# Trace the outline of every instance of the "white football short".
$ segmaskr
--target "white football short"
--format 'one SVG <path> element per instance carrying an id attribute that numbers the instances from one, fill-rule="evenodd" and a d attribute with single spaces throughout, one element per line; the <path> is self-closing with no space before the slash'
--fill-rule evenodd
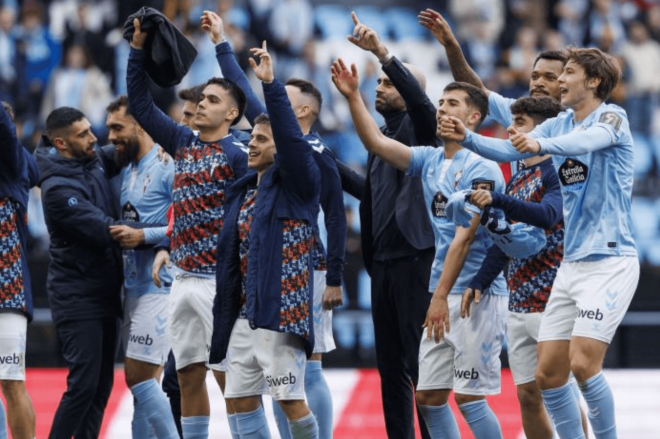
<path id="1" fill-rule="evenodd" d="M 218 364 L 208 364 L 213 327 L 213 316 L 212 311 L 216 290 L 216 283 L 215 278 L 207 278 L 180 273 L 175 276 L 170 294 L 169 319 L 168 330 L 170 341 L 178 370 L 195 363 L 206 363 L 211 369 L 220 371 L 222 367 Z"/>
<path id="2" fill-rule="evenodd" d="M 483 295 L 478 305 L 472 305 L 470 317 L 464 319 L 460 317 L 461 294 L 450 294 L 448 299 L 450 326 L 450 332 L 445 334 L 445 339 L 436 344 L 434 339 L 427 341 L 427 333 L 424 329 L 420 347 L 419 362 L 419 381 L 416 390 L 436 390 L 451 389 L 460 394 L 481 396 L 501 393 L 501 364 L 499 356 L 506 333 L 506 324 L 508 305 L 508 296 Z"/>
<path id="3" fill-rule="evenodd" d="M 126 297 L 124 301 L 124 315 L 122 325 L 122 339 L 126 354 L 126 357 L 152 364 L 165 365 L 171 347 L 169 338 L 167 334 L 167 328 L 169 308 L 169 294 L 162 294 L 150 293 L 141 296 L 131 297 Z"/>
<path id="4" fill-rule="evenodd" d="M 323 310 L 323 296 L 326 286 L 326 271 L 322 271 L 314 270 L 313 312 L 314 332 L 315 341 L 313 353 L 328 353 L 336 348 L 333 335 L 332 320 L 332 310 Z"/>
<path id="5" fill-rule="evenodd" d="M 237 319 L 231 334 L 227 354 L 227 367 L 225 397 L 230 398 L 253 396 L 269 393 L 275 400 L 305 400 L 304 383 L 306 356 L 302 341 L 298 336 L 262 329 L 251 329 L 247 319 Z"/>
<path id="6" fill-rule="evenodd" d="M 509 312 L 508 317 L 507 331 L 508 339 L 508 360 L 514 382 L 516 386 L 535 381 L 535 372 L 538 360 L 537 351 L 538 339 L 541 322 L 543 314 L 538 312 L 530 313 Z"/>
<path id="7" fill-rule="evenodd" d="M 25 357 L 26 345 L 27 323 L 27 317 L 22 314 L 10 312 L 0 313 L 0 380 L 10 380 L 25 381 Z"/>
<path id="8" fill-rule="evenodd" d="M 574 336 L 586 337 L 610 343 L 629 306 L 635 292 L 639 277 L 639 262 L 637 257 L 617 256 L 586 262 L 564 262 L 559 268 L 541 324 L 539 336 L 539 341 L 569 340 Z"/>

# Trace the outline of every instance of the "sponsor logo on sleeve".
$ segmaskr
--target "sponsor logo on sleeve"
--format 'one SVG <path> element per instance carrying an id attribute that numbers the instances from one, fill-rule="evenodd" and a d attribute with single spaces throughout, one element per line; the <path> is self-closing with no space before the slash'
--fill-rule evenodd
<path id="1" fill-rule="evenodd" d="M 621 125 L 622 121 L 622 117 L 614 112 L 603 112 L 599 118 L 599 122 L 603 123 L 608 124 L 614 127 L 617 132 Z"/>

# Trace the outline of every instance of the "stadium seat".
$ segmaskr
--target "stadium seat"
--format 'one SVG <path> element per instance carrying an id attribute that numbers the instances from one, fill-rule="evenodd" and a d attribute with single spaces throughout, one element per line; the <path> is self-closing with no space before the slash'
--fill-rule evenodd
<path id="1" fill-rule="evenodd" d="M 356 326 L 352 312 L 339 312 L 333 314 L 333 328 L 336 342 L 339 347 L 346 349 L 353 349 L 355 346 L 357 341 Z"/>
<path id="2" fill-rule="evenodd" d="M 371 279 L 366 270 L 362 269 L 360 272 L 358 282 L 358 306 L 360 309 L 371 310 Z"/>
<path id="3" fill-rule="evenodd" d="M 322 39 L 344 39 L 351 33 L 353 25 L 350 15 L 350 10 L 344 6 L 331 4 L 323 4 L 315 7 L 314 12 L 314 18 L 315 24 L 319 31 Z"/>
<path id="4" fill-rule="evenodd" d="M 643 136 L 633 132 L 634 150 L 634 174 L 635 178 L 640 178 L 646 176 L 651 171 L 653 164 L 653 152 L 651 143 Z"/>
<path id="5" fill-rule="evenodd" d="M 247 11 L 244 8 L 234 7 L 229 10 L 228 16 L 230 23 L 243 30 L 244 31 L 248 31 L 250 24 L 250 17 Z"/>
<path id="6" fill-rule="evenodd" d="M 424 40 L 427 36 L 427 31 L 423 26 L 419 24 L 416 11 L 410 8 L 402 7 L 387 8 L 386 13 L 392 35 L 395 40 L 403 41 L 404 40 Z"/>
<path id="7" fill-rule="evenodd" d="M 363 313 L 359 316 L 361 317 L 358 324 L 359 332 L 359 345 L 361 349 L 370 349 L 374 348 L 375 344 L 375 336 L 373 322 L 372 318 L 371 313 Z"/>

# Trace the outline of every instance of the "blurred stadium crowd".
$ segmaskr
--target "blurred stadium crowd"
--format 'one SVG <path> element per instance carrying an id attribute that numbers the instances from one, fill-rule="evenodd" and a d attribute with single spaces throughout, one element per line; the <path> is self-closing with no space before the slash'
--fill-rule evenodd
<path id="1" fill-rule="evenodd" d="M 313 81 L 323 94 L 324 106 L 317 129 L 340 158 L 360 170 L 366 163 L 366 153 L 355 133 L 346 103 L 331 85 L 329 69 L 332 61 L 340 52 L 345 59 L 358 62 L 366 103 L 373 105 L 379 68 L 376 58 L 345 41 L 352 28 L 349 10 L 356 10 L 362 21 L 376 30 L 396 56 L 421 68 L 427 76 L 427 93 L 434 102 L 451 78 L 444 52 L 428 31 L 417 23 L 417 11 L 430 6 L 441 11 L 451 24 L 472 67 L 489 88 L 514 99 L 527 94 L 531 65 L 540 50 L 556 50 L 569 44 L 597 47 L 616 56 L 623 65 L 624 81 L 611 98 L 627 110 L 635 139 L 635 186 L 633 206 L 635 233 L 643 268 L 656 274 L 660 268 L 660 116 L 657 110 L 660 87 L 660 2 L 651 0 L 409 0 L 405 2 L 390 0 L 335 1 L 323 0 L 91 0 L 2 0 L 0 10 L 0 98 L 13 105 L 24 144 L 34 146 L 40 135 L 46 115 L 57 106 L 77 107 L 87 115 L 101 144 L 105 138 L 105 106 L 117 95 L 126 93 L 126 69 L 129 46 L 122 36 L 125 18 L 143 5 L 162 10 L 188 37 L 199 51 L 196 61 L 179 87 L 186 88 L 206 81 L 210 76 L 221 76 L 213 46 L 197 22 L 203 10 L 214 10 L 224 18 L 225 32 L 248 75 L 248 49 L 267 39 L 280 78 L 299 77 Z M 335 324 L 337 344 L 347 350 L 356 362 L 373 356 L 373 329 L 371 325 L 369 281 L 361 262 L 357 201 L 347 195 L 346 204 L 350 228 L 347 244 L 345 283 L 348 301 L 343 310 L 336 313 Z M 45 287 L 48 238 L 37 187 L 30 200 L 30 259 L 36 307 L 48 308 Z M 151 90 L 158 106 L 178 121 L 181 108 L 174 89 L 160 89 L 154 84 Z M 503 128 L 486 123 L 483 129 L 496 136 L 505 136 Z M 382 122 L 381 116 L 372 108 L 373 117 Z"/>

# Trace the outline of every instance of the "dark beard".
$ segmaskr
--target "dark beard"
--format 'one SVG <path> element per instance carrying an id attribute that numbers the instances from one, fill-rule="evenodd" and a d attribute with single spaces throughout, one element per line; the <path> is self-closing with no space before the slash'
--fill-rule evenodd
<path id="1" fill-rule="evenodd" d="M 125 147 L 122 152 L 116 149 L 115 154 L 115 160 L 120 168 L 127 166 L 130 162 L 134 161 L 138 154 L 139 148 L 139 144 L 133 140 L 129 140 L 125 143 Z"/>

